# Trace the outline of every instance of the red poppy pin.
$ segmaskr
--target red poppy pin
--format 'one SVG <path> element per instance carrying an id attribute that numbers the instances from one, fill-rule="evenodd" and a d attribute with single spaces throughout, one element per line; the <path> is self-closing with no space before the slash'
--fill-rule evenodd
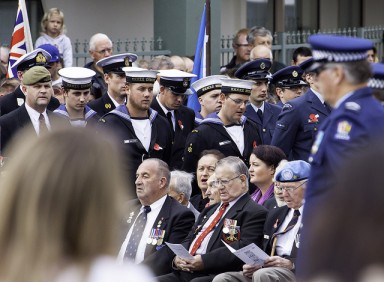
<path id="1" fill-rule="evenodd" d="M 184 127 L 181 121 L 182 120 L 178 120 L 178 124 L 181 130 L 183 130 Z"/>
<path id="2" fill-rule="evenodd" d="M 317 114 L 310 114 L 309 117 L 308 122 L 311 123 L 317 123 L 318 121 L 319 115 Z"/>
<path id="3" fill-rule="evenodd" d="M 154 150 L 158 151 L 163 149 L 159 144 L 155 143 L 153 149 L 154 147 Z"/>
<path id="4" fill-rule="evenodd" d="M 257 147 L 256 141 L 253 141 L 253 146 L 252 144 L 253 148 L 255 148 Z"/>

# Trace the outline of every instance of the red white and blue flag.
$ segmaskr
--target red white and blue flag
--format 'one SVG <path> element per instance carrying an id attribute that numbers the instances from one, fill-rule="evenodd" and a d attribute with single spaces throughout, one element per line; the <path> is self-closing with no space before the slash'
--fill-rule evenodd
<path id="1" fill-rule="evenodd" d="M 19 0 L 17 14 L 13 33 L 10 48 L 8 68 L 7 73 L 7 77 L 11 78 L 13 77 L 17 77 L 17 72 L 16 68 L 13 68 L 14 63 L 23 55 L 32 51 L 33 47 L 30 29 L 25 0 Z"/>

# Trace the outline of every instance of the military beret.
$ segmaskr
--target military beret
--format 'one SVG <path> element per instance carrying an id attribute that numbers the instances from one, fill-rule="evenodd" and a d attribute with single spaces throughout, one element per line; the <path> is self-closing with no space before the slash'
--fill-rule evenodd
<path id="1" fill-rule="evenodd" d="M 280 170 L 275 177 L 276 181 L 281 182 L 294 182 L 306 179 L 309 177 L 310 168 L 310 164 L 306 162 L 301 160 L 296 160 L 298 161 L 293 161 L 287 162 L 282 166 Z"/>
<path id="2" fill-rule="evenodd" d="M 45 67 L 41 66 L 35 66 L 26 71 L 23 75 L 22 79 L 22 83 L 25 85 L 32 85 L 41 82 L 49 82 L 51 81 L 51 77 L 50 73 Z"/>

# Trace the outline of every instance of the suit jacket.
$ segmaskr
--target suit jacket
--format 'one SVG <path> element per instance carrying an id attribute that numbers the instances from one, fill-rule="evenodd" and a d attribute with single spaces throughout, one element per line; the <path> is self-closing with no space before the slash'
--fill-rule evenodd
<path id="1" fill-rule="evenodd" d="M 15 110 L 5 115 L 0 117 L 0 130 L 1 138 L 0 136 L 1 144 L 1 153 L 4 154 L 4 150 L 13 137 L 22 129 L 30 130 L 36 134 L 34 129 L 32 123 L 24 104 Z M 62 127 L 69 126 L 69 122 L 65 119 L 47 110 L 47 113 L 52 130 Z"/>
<path id="2" fill-rule="evenodd" d="M 178 110 L 174 110 L 175 118 L 176 123 L 175 126 L 174 138 L 172 146 L 172 153 L 170 163 L 170 169 L 181 169 L 183 162 L 183 157 L 186 141 L 188 135 L 193 129 L 195 125 L 195 115 L 194 111 L 182 105 Z M 159 104 L 155 97 L 152 102 L 151 107 L 155 110 L 162 116 L 166 119 L 166 115 Z"/>
<path id="3" fill-rule="evenodd" d="M 270 255 L 272 250 L 273 240 L 272 235 L 278 231 L 281 225 L 285 219 L 287 215 L 290 210 L 290 208 L 286 206 L 283 206 L 278 208 L 270 210 L 264 226 L 264 235 L 263 248 L 266 253 Z M 297 254 L 298 245 L 294 243 L 292 247 L 291 255 L 287 256 L 282 256 L 287 259 L 295 263 Z M 300 233 L 300 228 L 299 231 Z"/>
<path id="4" fill-rule="evenodd" d="M 228 211 L 219 222 L 217 226 L 214 230 L 212 236 L 209 241 L 206 254 L 201 255 L 204 265 L 203 273 L 208 274 L 216 274 L 229 271 L 238 271 L 242 269 L 243 262 L 230 252 L 226 246 L 222 243 L 224 222 L 224 218 L 237 220 L 236 225 L 240 227 L 240 235 L 237 241 L 227 242 L 235 249 L 239 249 L 248 245 L 254 243 L 261 247 L 262 241 L 262 235 L 264 223 L 267 215 L 267 210 L 253 201 L 248 193 L 246 193 L 238 199 L 238 200 Z M 182 244 L 188 249 L 197 235 L 198 231 L 215 211 L 220 204 L 216 204 L 203 210 L 194 226 Z"/>
<path id="5" fill-rule="evenodd" d="M 319 127 L 330 114 L 330 110 L 324 106 L 316 95 L 309 89 L 303 96 L 293 99 L 285 104 L 277 120 L 276 127 L 271 144 L 281 148 L 290 160 L 302 160 L 307 161 L 310 154 L 311 148 L 317 134 Z"/>
<path id="6" fill-rule="evenodd" d="M 160 224 L 160 229 L 165 230 L 165 234 L 163 242 L 160 246 L 147 245 L 145 252 L 143 264 L 145 264 L 149 266 L 156 276 L 166 274 L 172 272 L 171 266 L 173 257 L 172 252 L 165 246 L 165 242 L 174 243 L 181 243 L 187 235 L 195 221 L 194 214 L 187 207 L 183 206 L 170 196 L 167 196 L 165 201 L 154 223 L 153 228 L 157 228 L 158 224 Z M 124 231 L 124 239 L 130 228 L 133 227 L 134 220 L 140 212 L 141 205 L 138 199 L 130 201 L 124 222 L 125 222 Z"/>
<path id="7" fill-rule="evenodd" d="M 277 120 L 279 115 L 281 111 L 281 107 L 265 102 L 264 103 L 263 121 L 262 122 L 254 109 L 252 105 L 248 105 L 244 114 L 245 116 L 257 124 L 259 128 L 259 134 L 262 139 L 262 143 L 265 145 L 271 145 L 272 138 L 276 125 Z"/>
<path id="8" fill-rule="evenodd" d="M 15 90 L 15 91 L 4 96 L 0 98 L 0 116 L 4 115 L 13 111 L 20 107 L 25 101 L 25 95 L 21 90 L 20 86 L 18 86 Z M 47 107 L 48 110 L 53 111 L 59 107 L 60 103 L 57 98 L 56 98 L 52 96 Z"/>
<path id="9" fill-rule="evenodd" d="M 214 112 L 207 117 L 197 128 L 190 133 L 187 139 L 184 154 L 183 170 L 190 172 L 195 172 L 200 153 L 204 150 L 212 149 L 216 149 L 222 152 L 226 156 L 236 156 L 240 158 L 248 165 L 250 156 L 254 147 L 263 143 L 262 142 L 258 132 L 259 128 L 255 123 L 249 120 L 244 117 L 242 125 L 244 134 L 244 149 L 243 153 L 240 152 L 236 144 L 221 123 L 215 120 L 219 120 Z"/>
<path id="10" fill-rule="evenodd" d="M 87 105 L 93 110 L 100 116 L 102 116 L 115 109 L 116 108 L 115 105 L 107 93 L 104 93 L 101 97 L 89 102 Z"/>

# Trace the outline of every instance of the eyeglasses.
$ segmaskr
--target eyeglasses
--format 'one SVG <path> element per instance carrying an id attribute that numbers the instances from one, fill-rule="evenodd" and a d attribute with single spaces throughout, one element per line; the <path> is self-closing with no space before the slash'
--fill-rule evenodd
<path id="1" fill-rule="evenodd" d="M 249 100 L 235 99 L 234 99 L 229 96 L 226 97 L 230 99 L 237 105 L 242 105 L 246 106 L 250 104 Z"/>
<path id="2" fill-rule="evenodd" d="M 103 49 L 99 51 L 94 51 L 100 54 L 105 55 L 106 52 L 111 53 L 113 49 L 111 48 L 107 48 Z"/>
<path id="3" fill-rule="evenodd" d="M 226 186 L 232 181 L 235 179 L 240 177 L 242 175 L 239 175 L 235 177 L 227 180 L 220 179 L 216 179 L 215 184 L 216 188 L 218 186 Z"/>
<path id="4" fill-rule="evenodd" d="M 292 193 L 293 192 L 300 187 L 306 183 L 308 182 L 306 181 L 305 181 L 299 185 L 295 187 L 282 187 L 281 184 L 278 186 L 275 187 L 280 191 L 285 191 L 289 193 Z"/>

